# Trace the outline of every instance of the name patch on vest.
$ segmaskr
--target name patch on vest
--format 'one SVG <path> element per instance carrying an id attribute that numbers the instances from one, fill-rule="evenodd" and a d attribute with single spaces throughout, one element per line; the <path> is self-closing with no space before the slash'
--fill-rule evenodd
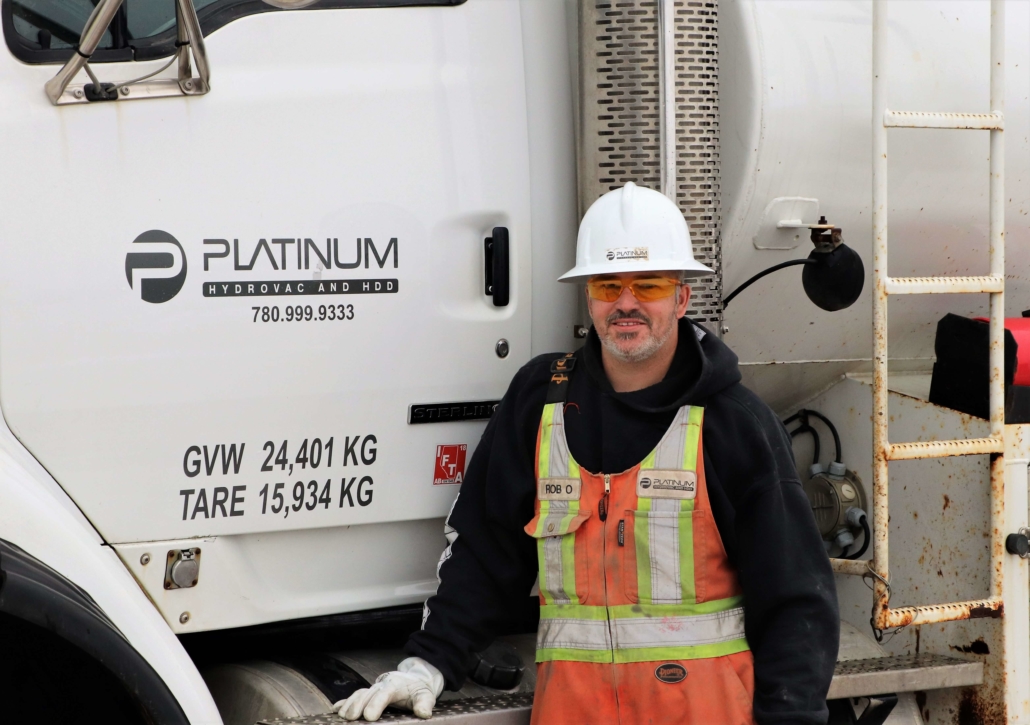
<path id="1" fill-rule="evenodd" d="M 538 481 L 538 490 L 537 494 L 538 500 L 579 500 L 581 491 L 581 479 L 577 478 L 540 478 Z"/>
<path id="2" fill-rule="evenodd" d="M 694 499 L 696 495 L 696 473 L 692 471 L 674 470 L 640 470 L 638 474 L 636 492 L 638 498 Z"/>

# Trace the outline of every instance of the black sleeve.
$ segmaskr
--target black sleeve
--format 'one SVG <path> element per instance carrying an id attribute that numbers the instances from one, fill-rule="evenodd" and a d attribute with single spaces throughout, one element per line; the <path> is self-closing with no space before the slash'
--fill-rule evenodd
<path id="1" fill-rule="evenodd" d="M 546 391 L 546 376 L 539 384 L 540 370 L 547 371 L 540 357 L 519 371 L 490 421 L 471 460 L 460 494 L 448 518 L 448 546 L 440 559 L 438 592 L 426 602 L 422 629 L 412 635 L 404 649 L 411 655 L 422 657 L 442 671 L 448 689 L 458 690 L 463 683 L 470 653 L 484 649 L 514 613 L 513 608 L 527 600 L 537 575 L 535 544 L 522 528 L 533 517 L 535 486 L 533 467 L 537 429 Z"/>
<path id="2" fill-rule="evenodd" d="M 839 636 L 839 613 L 833 574 L 807 498 L 798 479 L 788 433 L 770 409 L 741 385 L 710 409 L 719 420 L 705 421 L 705 450 L 712 460 L 706 462 L 706 476 L 713 474 L 735 510 L 732 529 L 735 558 L 744 594 L 746 635 L 754 657 L 755 684 L 754 715 L 758 725 L 795 724 L 823 725 L 827 720 L 826 696 L 835 667 Z"/>

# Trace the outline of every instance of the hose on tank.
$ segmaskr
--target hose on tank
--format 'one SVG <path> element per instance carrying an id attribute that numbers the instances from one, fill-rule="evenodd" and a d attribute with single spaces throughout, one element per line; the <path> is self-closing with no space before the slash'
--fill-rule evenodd
<path id="1" fill-rule="evenodd" d="M 867 516 L 863 515 L 860 521 L 863 533 L 863 543 L 859 550 L 849 555 L 845 556 L 840 557 L 852 560 L 859 559 L 868 549 L 871 538 L 871 533 Z"/>
<path id="2" fill-rule="evenodd" d="M 814 428 L 807 424 L 804 424 L 799 427 L 790 433 L 792 439 L 797 436 L 806 433 L 810 433 L 813 438 L 813 443 L 814 447 L 813 452 L 813 464 L 818 463 L 820 455 L 820 451 L 821 447 L 819 434 Z"/>
<path id="3" fill-rule="evenodd" d="M 723 301 L 723 309 L 725 310 L 729 303 L 741 292 L 755 282 L 771 273 L 787 267 L 799 265 L 818 264 L 818 260 L 807 258 L 803 259 L 796 259 L 777 264 L 762 271 L 753 276 L 735 289 L 735 290 L 725 297 Z"/>
<path id="4" fill-rule="evenodd" d="M 830 431 L 834 439 L 835 451 L 835 462 L 842 462 L 842 449 L 840 437 L 836 428 L 830 420 L 822 414 L 816 411 L 808 409 L 801 409 L 783 421 L 785 426 L 796 420 L 800 420 L 803 428 L 807 426 L 810 427 L 807 419 L 809 415 L 814 416 L 822 421 Z M 818 462 L 818 447 L 817 453 L 815 462 Z"/>

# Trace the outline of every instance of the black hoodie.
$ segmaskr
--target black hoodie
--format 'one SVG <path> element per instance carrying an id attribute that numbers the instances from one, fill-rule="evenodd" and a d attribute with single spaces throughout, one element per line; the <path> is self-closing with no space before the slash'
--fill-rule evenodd
<path id="1" fill-rule="evenodd" d="M 615 393 L 602 368 L 600 341 L 593 329 L 578 354 L 569 389 L 564 422 L 571 456 L 587 471 L 612 473 L 625 471 L 643 460 L 663 437 L 680 405 L 705 405 L 703 432 L 705 474 L 713 514 L 730 560 L 737 567 L 745 599 L 745 628 L 755 667 L 754 715 L 757 723 L 825 723 L 828 715 L 825 700 L 838 652 L 839 619 L 833 575 L 795 466 L 789 435 L 773 412 L 742 384 L 736 355 L 717 338 L 684 318 L 680 320 L 678 349 L 664 381 L 637 392 Z M 559 354 L 537 356 L 518 372 L 484 432 L 448 521 L 451 543 L 441 559 L 439 592 L 427 601 L 422 631 L 413 634 L 405 649 L 440 668 L 450 689 L 460 688 L 470 653 L 485 648 L 528 594 L 537 578 L 536 542 L 522 530 L 534 513 L 535 489 L 534 466 L 535 444 L 552 362 Z"/>

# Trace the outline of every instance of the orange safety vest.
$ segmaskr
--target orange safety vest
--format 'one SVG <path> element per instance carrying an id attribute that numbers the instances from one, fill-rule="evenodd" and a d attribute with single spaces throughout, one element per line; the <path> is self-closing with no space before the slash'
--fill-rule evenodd
<path id="1" fill-rule="evenodd" d="M 538 542 L 541 614 L 537 645 L 538 672 L 531 725 L 663 724 L 692 725 L 745 725 L 753 723 L 753 661 L 745 636 L 741 589 L 712 516 L 705 481 L 701 433 L 704 408 L 683 405 L 659 444 L 639 465 L 619 474 L 595 474 L 582 469 L 569 453 L 564 430 L 563 409 L 568 376 L 554 374 L 537 437 L 537 513 L 524 530 Z M 552 364 L 552 370 L 570 370 L 575 361 L 564 359 Z"/>

